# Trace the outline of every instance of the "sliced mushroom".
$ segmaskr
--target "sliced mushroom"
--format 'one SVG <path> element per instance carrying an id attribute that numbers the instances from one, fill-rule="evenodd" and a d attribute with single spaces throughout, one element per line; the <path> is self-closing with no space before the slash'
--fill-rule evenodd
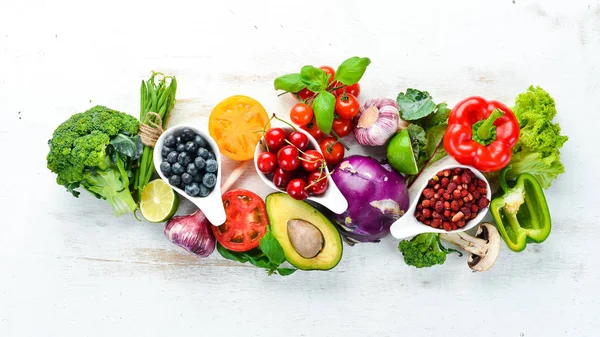
<path id="1" fill-rule="evenodd" d="M 301 257 L 309 259 L 313 258 L 319 254 L 324 245 L 324 239 L 322 233 L 316 226 L 309 222 L 301 219 L 292 219 L 287 222 L 288 237 L 292 246 Z"/>
<path id="2" fill-rule="evenodd" d="M 499 253 L 500 247 L 500 237 L 499 233 L 493 224 L 489 223 L 481 223 L 474 237 L 464 232 L 456 233 L 444 233 L 439 235 L 440 239 L 450 242 L 460 247 L 470 253 L 467 259 L 467 263 L 472 270 L 480 272 L 489 269 L 494 263 Z"/>

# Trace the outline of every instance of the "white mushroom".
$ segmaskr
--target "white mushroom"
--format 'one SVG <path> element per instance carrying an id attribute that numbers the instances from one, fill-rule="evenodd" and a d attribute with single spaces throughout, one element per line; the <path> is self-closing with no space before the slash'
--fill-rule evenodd
<path id="1" fill-rule="evenodd" d="M 467 260 L 469 267 L 474 271 L 479 272 L 484 271 L 492 267 L 496 260 L 500 249 L 500 237 L 499 233 L 493 224 L 487 223 L 481 223 L 474 237 L 463 232 L 457 233 L 446 233 L 440 234 L 440 239 L 450 242 L 460 247 L 464 250 L 470 253 Z"/>

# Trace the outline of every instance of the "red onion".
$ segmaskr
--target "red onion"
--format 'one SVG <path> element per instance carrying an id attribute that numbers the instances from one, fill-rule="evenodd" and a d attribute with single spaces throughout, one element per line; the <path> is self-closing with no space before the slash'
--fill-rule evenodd
<path id="1" fill-rule="evenodd" d="M 167 221 L 164 233 L 168 240 L 190 252 L 201 257 L 208 257 L 214 250 L 216 245 L 216 241 L 212 232 L 209 227 L 211 224 L 201 210 L 199 210 L 192 214 L 184 216 L 176 216 Z"/>

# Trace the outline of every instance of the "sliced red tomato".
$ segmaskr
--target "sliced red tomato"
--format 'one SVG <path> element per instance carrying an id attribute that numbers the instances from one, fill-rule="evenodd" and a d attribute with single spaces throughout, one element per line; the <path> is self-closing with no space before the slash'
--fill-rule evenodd
<path id="1" fill-rule="evenodd" d="M 214 235 L 217 241 L 226 248 L 232 251 L 243 252 L 258 247 L 260 241 L 267 231 L 268 219 L 265 203 L 259 195 L 247 190 L 239 189 L 226 192 L 222 197 L 224 207 L 226 214 L 226 222 L 220 226 L 211 226 Z"/>

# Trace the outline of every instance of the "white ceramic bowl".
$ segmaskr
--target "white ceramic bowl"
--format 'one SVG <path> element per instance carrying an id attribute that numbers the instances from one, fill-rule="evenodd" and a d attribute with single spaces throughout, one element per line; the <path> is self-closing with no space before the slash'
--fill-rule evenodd
<path id="1" fill-rule="evenodd" d="M 398 239 L 405 239 L 423 233 L 440 233 L 463 232 L 471 229 L 480 223 L 487 213 L 489 209 L 489 205 L 484 209 L 480 210 L 476 217 L 466 223 L 464 227 L 449 231 L 432 227 L 419 222 L 414 215 L 420 197 L 423 191 L 427 186 L 428 180 L 438 172 L 447 169 L 459 167 L 469 169 L 480 179 L 486 182 L 487 190 L 486 196 L 491 202 L 491 191 L 489 183 L 483 174 L 479 171 L 472 167 L 459 164 L 455 162 L 453 163 L 443 163 L 443 165 L 435 165 L 435 167 L 429 168 L 423 173 L 427 179 L 419 179 L 419 184 L 415 192 L 410 194 L 413 199 L 409 208 L 405 214 L 399 219 L 393 223 L 390 229 L 392 236 Z M 416 187 L 412 186 L 411 190 Z"/>
<path id="2" fill-rule="evenodd" d="M 327 168 L 326 171 L 328 182 L 328 187 L 325 193 L 321 195 L 313 195 L 308 197 L 308 199 L 324 206 L 336 214 L 342 214 L 348 207 L 348 203 L 332 179 Z M 254 157 L 254 163 L 257 174 L 265 184 L 274 190 L 281 192 L 286 192 L 276 187 L 270 179 L 258 169 L 257 163 L 257 159 L 260 153 L 264 152 L 260 142 L 256 146 Z M 322 153 L 316 140 L 308 133 L 299 128 L 296 131 L 303 133 L 308 137 L 310 146 L 314 149 Z M 280 126 L 288 134 L 294 131 L 290 126 Z"/>
<path id="3" fill-rule="evenodd" d="M 220 155 L 218 147 L 213 138 L 206 132 L 190 125 L 177 125 L 166 130 L 158 139 L 154 148 L 153 159 L 155 168 L 160 177 L 168 184 L 168 178 L 160 171 L 160 165 L 163 160 L 161 149 L 163 148 L 165 137 L 171 134 L 179 134 L 183 128 L 188 128 L 205 138 L 212 149 L 215 155 L 218 166 L 217 179 L 215 187 L 207 197 L 194 197 L 189 195 L 182 189 L 169 185 L 181 195 L 189 200 L 193 203 L 205 214 L 207 218 L 213 225 L 218 226 L 222 225 L 226 220 L 226 216 L 221 195 L 221 180 L 222 168 Z"/>

